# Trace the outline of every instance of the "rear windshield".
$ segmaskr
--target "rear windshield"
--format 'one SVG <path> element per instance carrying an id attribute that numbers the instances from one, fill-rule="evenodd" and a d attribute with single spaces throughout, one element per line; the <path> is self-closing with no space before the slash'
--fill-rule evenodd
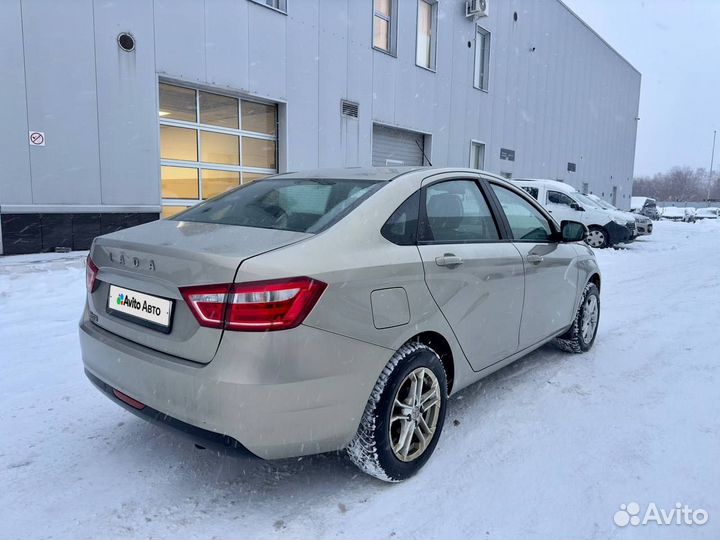
<path id="1" fill-rule="evenodd" d="M 383 182 L 349 179 L 296 179 L 270 178 L 248 184 L 222 195 L 199 204 L 172 218 L 174 220 L 243 226 L 312 233 L 319 232 L 331 225 L 347 214 L 372 193 L 379 189 Z"/>

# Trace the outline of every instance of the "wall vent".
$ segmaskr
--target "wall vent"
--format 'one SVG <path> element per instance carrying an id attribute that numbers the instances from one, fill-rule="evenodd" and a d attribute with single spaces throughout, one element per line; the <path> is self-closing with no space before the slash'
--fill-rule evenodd
<path id="1" fill-rule="evenodd" d="M 354 118 L 358 118 L 359 112 L 359 103 L 353 102 L 346 100 L 341 100 L 341 112 L 343 116 Z"/>

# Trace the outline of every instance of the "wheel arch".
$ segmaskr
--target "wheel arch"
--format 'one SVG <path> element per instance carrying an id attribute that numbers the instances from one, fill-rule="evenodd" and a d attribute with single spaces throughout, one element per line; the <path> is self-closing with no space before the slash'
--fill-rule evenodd
<path id="1" fill-rule="evenodd" d="M 423 344 L 433 349 L 439 356 L 446 373 L 448 385 L 448 394 L 451 393 L 455 379 L 455 371 L 454 358 L 450 344 L 442 334 L 434 331 L 424 331 L 407 340 L 406 343 L 418 343 Z"/>
<path id="2" fill-rule="evenodd" d="M 601 288 L 601 278 L 599 274 L 599 273 L 596 272 L 592 274 L 588 280 L 589 283 L 594 283 L 600 292 Z"/>

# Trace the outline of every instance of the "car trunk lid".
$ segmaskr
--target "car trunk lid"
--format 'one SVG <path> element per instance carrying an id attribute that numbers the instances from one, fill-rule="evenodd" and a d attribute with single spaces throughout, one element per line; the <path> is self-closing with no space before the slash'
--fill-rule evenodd
<path id="1" fill-rule="evenodd" d="M 177 357 L 203 363 L 211 361 L 217 349 L 223 330 L 201 327 L 182 297 L 179 287 L 233 282 L 240 263 L 246 259 L 302 240 L 312 235 L 306 233 L 237 226 L 167 220 L 162 220 L 96 238 L 91 254 L 92 259 L 99 269 L 97 278 L 99 285 L 89 298 L 90 308 L 98 325 L 111 332 L 134 342 Z M 112 301 L 117 302 L 118 292 L 138 298 L 142 302 L 146 295 L 171 301 L 172 305 L 169 327 L 159 326 L 125 313 L 120 313 L 108 305 L 111 284 L 114 287 Z"/>

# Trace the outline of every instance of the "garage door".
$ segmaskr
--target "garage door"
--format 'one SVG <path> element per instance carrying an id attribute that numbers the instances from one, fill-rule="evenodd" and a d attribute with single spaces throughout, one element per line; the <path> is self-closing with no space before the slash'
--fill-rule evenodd
<path id="1" fill-rule="evenodd" d="M 373 143 L 372 147 L 373 166 L 398 166 L 402 165 L 409 166 L 421 166 L 425 163 L 423 158 L 424 144 L 424 135 L 416 132 L 374 124 L 373 129 Z"/>

